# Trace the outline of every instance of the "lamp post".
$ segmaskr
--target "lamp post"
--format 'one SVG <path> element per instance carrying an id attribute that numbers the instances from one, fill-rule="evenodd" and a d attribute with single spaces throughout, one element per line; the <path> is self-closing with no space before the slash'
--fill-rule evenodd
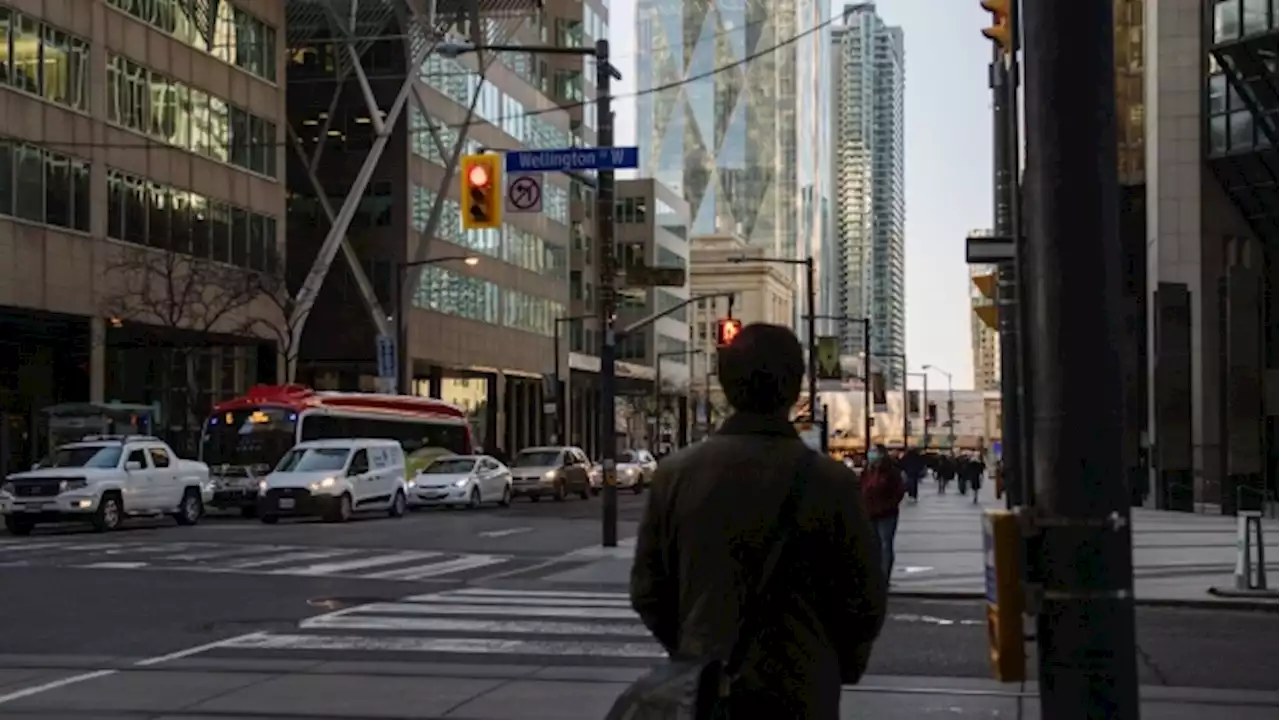
<path id="1" fill-rule="evenodd" d="M 928 400 L 928 372 L 905 372 L 906 378 L 915 377 L 919 377 L 922 382 L 922 393 L 920 407 L 924 416 L 922 432 L 922 439 L 921 444 L 927 451 L 929 444 L 929 427 L 927 414 Z M 906 424 L 908 432 L 910 429 L 909 420 Z M 907 409 L 909 414 L 909 406 Z"/>
<path id="2" fill-rule="evenodd" d="M 947 401 L 948 435 L 948 448 L 949 452 L 954 452 L 955 435 L 953 377 L 951 373 L 934 365 L 926 364 L 922 366 L 922 370 L 927 371 L 935 371 L 945 376 L 947 380 Z"/>
<path id="3" fill-rule="evenodd" d="M 603 472 L 602 505 L 602 546 L 617 547 L 616 427 L 613 422 L 616 400 L 616 345 L 615 326 L 616 318 L 614 224 L 614 169 L 600 169 L 596 175 L 596 210 L 598 254 L 598 288 L 600 295 L 598 311 L 602 339 L 600 351 L 600 447 Z M 445 57 L 455 57 L 468 52 L 486 51 L 594 57 L 596 62 L 597 147 L 612 147 L 614 142 L 614 116 L 612 108 L 611 81 L 623 77 L 610 60 L 610 45 L 608 39 L 598 39 L 592 47 L 569 47 L 538 45 L 477 45 L 466 43 L 444 42 L 436 45 L 436 52 Z"/>
<path id="4" fill-rule="evenodd" d="M 807 367 L 809 400 L 809 416 L 812 421 L 817 421 L 817 352 L 816 323 L 812 320 L 819 317 L 816 312 L 816 293 L 815 262 L 812 256 L 800 259 L 773 257 L 759 257 L 736 256 L 728 258 L 728 262 L 738 264 L 749 262 L 768 263 L 792 265 L 802 265 L 806 268 L 807 300 L 807 311 L 804 317 L 809 318 L 807 335 L 808 355 Z"/>
<path id="5" fill-rule="evenodd" d="M 394 283 L 396 337 L 395 341 L 397 365 L 397 389 L 400 394 L 412 394 L 413 373 L 411 366 L 411 355 L 408 348 L 408 337 L 409 325 L 406 310 L 405 278 L 409 270 L 420 267 L 448 262 L 459 261 L 472 268 L 480 263 L 479 257 L 472 255 L 433 257 L 419 261 L 397 262 Z"/>
<path id="6" fill-rule="evenodd" d="M 702 348 L 655 354 L 655 376 L 653 394 L 654 413 L 650 443 L 650 452 L 656 450 L 656 445 L 661 436 L 659 431 L 662 412 L 661 394 L 662 362 L 665 358 L 684 357 L 691 357 L 703 354 Z"/>
<path id="7" fill-rule="evenodd" d="M 567 384 L 562 382 L 561 345 L 561 325 L 594 318 L 594 315 L 579 315 L 555 318 L 553 339 L 554 365 L 555 417 L 553 425 L 555 437 L 554 443 L 566 443 L 567 435 L 565 427 L 566 417 L 565 389 Z"/>
<path id="8" fill-rule="evenodd" d="M 810 315 L 810 329 L 816 325 L 815 320 L 832 320 L 841 324 L 858 323 L 862 325 L 863 333 L 863 382 L 864 410 L 863 414 L 864 428 L 864 451 L 870 449 L 872 437 L 871 359 L 870 347 L 871 331 L 871 320 L 867 318 L 860 318 L 838 315 Z M 816 366 L 811 374 L 811 378 L 816 375 Z"/>

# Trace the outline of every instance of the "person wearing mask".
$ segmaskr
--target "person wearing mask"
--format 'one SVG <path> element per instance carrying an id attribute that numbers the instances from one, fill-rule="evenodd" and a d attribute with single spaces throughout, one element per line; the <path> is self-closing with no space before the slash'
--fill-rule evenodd
<path id="1" fill-rule="evenodd" d="M 868 454 L 868 468 L 862 475 L 860 487 L 864 503 L 880 544 L 881 562 L 887 584 L 891 575 L 894 562 L 894 544 L 899 515 L 899 508 L 906 492 L 901 473 L 886 452 L 884 446 L 877 444 Z"/>
<path id="2" fill-rule="evenodd" d="M 718 355 L 718 376 L 733 413 L 708 441 L 679 451 L 658 465 L 638 534 L 630 587 L 631 603 L 651 633 L 673 658 L 724 660 L 741 647 L 742 663 L 720 704 L 729 717 L 838 720 L 842 685 L 859 681 L 885 618 L 886 590 L 877 543 L 852 472 L 840 462 L 807 448 L 788 418 L 798 399 L 805 368 L 801 345 L 790 328 L 751 323 Z M 738 629 L 747 604 L 753 630 L 739 647 Z M 766 561 L 778 551 L 771 575 L 760 586 Z M 789 530 L 779 547 L 777 533 L 783 527 Z"/>

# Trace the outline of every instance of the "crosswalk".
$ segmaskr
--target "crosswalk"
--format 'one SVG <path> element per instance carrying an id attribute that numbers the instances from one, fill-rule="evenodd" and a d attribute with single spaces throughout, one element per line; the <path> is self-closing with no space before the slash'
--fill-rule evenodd
<path id="1" fill-rule="evenodd" d="M 207 542 L 96 542 L 67 538 L 49 539 L 0 539 L 0 567 L 66 567 L 107 570 L 161 570 L 310 577 L 339 577 L 411 582 L 444 579 L 460 579 L 503 569 L 519 559 L 509 555 L 418 550 L 394 550 L 371 548 L 342 548 L 269 544 L 242 544 Z"/>
<path id="2" fill-rule="evenodd" d="M 544 590 L 514 590 L 470 587 L 406 597 L 396 602 L 375 602 L 304 619 L 292 633 L 268 632 L 237 638 L 218 648 L 218 654 L 271 653 L 316 657 L 339 656 L 346 660 L 358 660 L 357 653 L 378 660 L 391 656 L 407 661 L 571 665 L 649 666 L 667 657 L 631 608 L 627 593 Z"/>

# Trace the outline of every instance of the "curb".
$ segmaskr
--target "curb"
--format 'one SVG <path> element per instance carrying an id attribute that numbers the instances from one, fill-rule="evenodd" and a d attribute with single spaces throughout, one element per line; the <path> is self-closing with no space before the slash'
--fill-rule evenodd
<path id="1" fill-rule="evenodd" d="M 1232 598 L 1214 595 L 1223 599 L 1137 599 L 1135 604 L 1139 607 L 1154 608 L 1210 610 L 1222 610 L 1276 614 L 1280 609 L 1280 605 L 1274 598 L 1262 599 Z M 938 591 L 916 590 L 897 591 L 891 589 L 889 593 L 890 598 L 919 600 L 956 601 L 986 600 L 983 592 L 967 591 Z"/>

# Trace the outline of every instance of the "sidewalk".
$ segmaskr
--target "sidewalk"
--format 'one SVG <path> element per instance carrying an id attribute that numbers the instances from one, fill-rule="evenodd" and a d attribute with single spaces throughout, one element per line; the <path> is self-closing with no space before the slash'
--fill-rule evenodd
<path id="1" fill-rule="evenodd" d="M 1236 521 L 1234 517 L 1186 514 L 1137 508 L 1133 510 L 1135 593 L 1139 603 L 1152 604 L 1230 606 L 1276 608 L 1276 598 L 1221 597 L 1210 592 L 1210 588 L 1235 588 Z M 896 564 L 892 595 L 964 599 L 984 597 L 983 554 L 980 521 L 982 510 L 1004 508 L 985 487 L 979 505 L 952 490 L 940 496 L 931 488 L 923 488 L 918 504 L 904 503 L 896 543 Z M 599 585 L 628 584 L 635 539 L 621 541 L 618 548 L 585 548 L 565 557 L 566 562 L 578 566 L 540 578 L 549 582 Z M 1268 583 L 1273 592 L 1280 580 L 1277 547 L 1279 535 L 1275 521 L 1264 521 Z"/>
<path id="2" fill-rule="evenodd" d="M 100 658 L 90 666 L 69 658 L 0 657 L 0 717 L 84 717 L 88 714 L 143 713 L 155 719 L 216 717 L 228 720 L 259 718 L 390 718 L 488 720 L 601 720 L 619 693 L 644 670 L 629 668 L 539 667 L 508 665 L 448 665 L 378 662 L 323 662 L 296 660 L 220 661 L 215 658 L 190 657 L 140 669 L 123 658 L 112 662 Z M 1022 719 L 1035 720 L 1039 715 L 1034 685 L 1019 694 L 1018 687 L 980 679 L 877 676 L 845 692 L 842 719 L 913 720 L 944 715 L 949 718 L 1014 718 L 1022 701 Z M 1274 720 L 1278 699 L 1276 692 L 1142 687 L 1144 716 L 1163 720 Z M 58 685 L 62 679 L 114 667 L 121 671 Z M 46 687 L 46 691 L 24 694 L 24 689 Z"/>

